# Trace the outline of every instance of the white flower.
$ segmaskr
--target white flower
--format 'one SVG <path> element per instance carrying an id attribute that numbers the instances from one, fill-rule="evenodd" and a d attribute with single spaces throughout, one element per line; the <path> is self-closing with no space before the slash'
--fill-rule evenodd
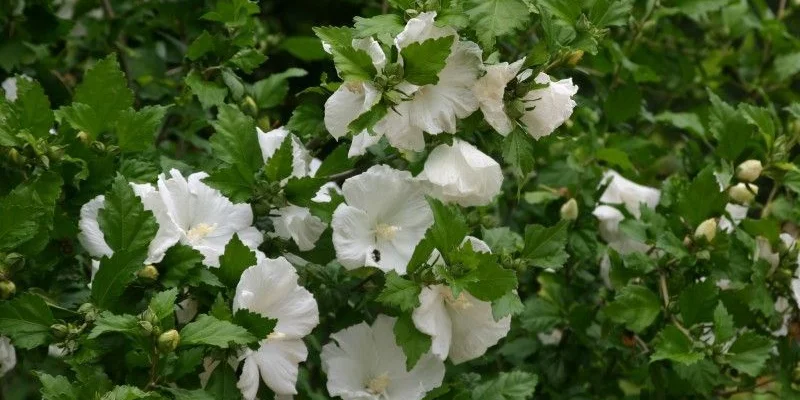
<path id="1" fill-rule="evenodd" d="M 106 242 L 98 221 L 99 211 L 105 208 L 105 198 L 100 194 L 82 206 L 80 213 L 79 225 L 80 231 L 78 238 L 81 244 L 93 258 L 112 257 L 113 251 Z M 145 265 L 160 262 L 163 258 L 166 251 L 178 241 L 178 237 L 170 226 L 159 223 L 159 228 L 155 237 L 149 245 L 147 258 L 144 263 Z M 132 188 L 137 197 L 141 199 L 144 209 L 151 211 L 156 215 L 164 212 L 164 207 L 154 187 L 149 184 L 138 184 L 130 183 Z M 96 271 L 93 266 L 93 276 Z"/>
<path id="2" fill-rule="evenodd" d="M 334 182 L 327 182 L 322 185 L 315 195 L 311 200 L 312 201 L 318 203 L 326 203 L 332 201 L 331 191 L 341 195 L 341 188 Z M 322 163 L 318 158 L 313 158 L 309 165 L 309 176 L 315 177 L 318 170 Z"/>
<path id="3" fill-rule="evenodd" d="M 563 331 L 559 329 L 554 329 L 548 333 L 542 332 L 537 333 L 537 338 L 541 341 L 543 345 L 547 346 L 551 346 L 558 345 L 561 341 L 563 335 Z"/>
<path id="4" fill-rule="evenodd" d="M 371 327 L 363 322 L 335 333 L 331 336 L 334 341 L 325 345 L 322 351 L 321 358 L 323 369 L 328 376 L 327 387 L 329 394 L 347 400 L 421 400 L 427 392 L 441 385 L 445 371 L 443 362 L 429 352 L 422 356 L 410 371 L 406 371 L 406 357 L 403 351 L 396 343 L 393 329 L 396 319 L 380 314 Z"/>
<path id="5" fill-rule="evenodd" d="M 316 242 L 327 227 L 327 225 L 319 218 L 311 214 L 308 208 L 296 206 L 291 204 L 276 211 L 277 215 L 272 217 L 276 235 L 281 238 L 293 240 L 301 251 L 307 251 L 313 249 Z"/>
<path id="6" fill-rule="evenodd" d="M 476 96 L 479 101 L 482 112 L 487 123 L 491 126 L 499 133 L 504 136 L 508 134 L 514 129 L 515 123 L 509 118 L 507 114 L 504 100 L 505 92 L 508 83 L 515 79 L 521 68 L 525 60 L 524 58 L 512 64 L 505 62 L 485 67 L 487 73 L 477 81 L 473 89 Z"/>
<path id="7" fill-rule="evenodd" d="M 776 300 L 774 304 L 774 309 L 778 314 L 782 316 L 782 322 L 781 327 L 775 330 L 770 333 L 775 337 L 786 336 L 788 332 L 788 325 L 792 318 L 792 310 L 790 306 L 789 301 L 785 297 L 779 296 Z"/>
<path id="8" fill-rule="evenodd" d="M 769 240 L 761 236 L 756 236 L 756 255 L 757 259 L 761 260 L 765 260 L 770 266 L 773 271 L 779 265 L 780 259 L 779 252 L 773 250 Z"/>
<path id="9" fill-rule="evenodd" d="M 640 205 L 645 204 L 648 208 L 653 209 L 657 206 L 660 200 L 660 191 L 657 189 L 637 184 L 623 177 L 615 171 L 609 170 L 603 175 L 602 184 L 609 184 L 599 199 L 600 203 L 609 204 L 621 204 L 636 218 L 640 218 Z"/>
<path id="10" fill-rule="evenodd" d="M 250 267 L 244 271 L 237 286 L 233 304 L 234 310 L 246 309 L 269 318 L 277 319 L 277 324 L 273 332 L 261 341 L 259 349 L 254 351 L 247 349 L 241 357 L 244 361 L 243 370 L 237 385 L 247 400 L 255 399 L 259 385 L 258 380 L 259 374 L 266 385 L 277 394 L 286 395 L 298 393 L 295 388 L 298 374 L 298 364 L 307 358 L 307 350 L 302 338 L 308 335 L 319 322 L 319 314 L 317 304 L 312 294 L 297 284 L 298 276 L 291 264 L 285 258 L 269 259 L 262 256 L 257 265 Z"/>
<path id="11" fill-rule="evenodd" d="M 367 266 L 376 267 L 386 272 L 393 270 L 403 275 L 416 246 L 422 239 L 426 231 L 433 223 L 433 216 L 429 206 L 424 197 L 421 185 L 413 179 L 409 172 L 396 170 L 384 165 L 378 165 L 357 176 L 347 179 L 344 183 L 342 189 L 346 204 L 340 204 L 334 212 L 331 225 L 333 229 L 333 241 L 338 261 L 347 268 L 351 269 Z"/>
<path id="12" fill-rule="evenodd" d="M 496 161 L 465 141 L 454 139 L 452 146 L 444 144 L 438 146 L 430 154 L 425 163 L 423 172 L 417 178 L 429 182 L 430 191 L 431 195 L 445 202 L 453 202 L 465 206 L 481 206 L 490 204 L 500 191 L 503 179 L 503 175 L 500 166 Z"/>
<path id="13" fill-rule="evenodd" d="M 739 205 L 732 203 L 728 203 L 725 208 L 726 212 L 730 215 L 733 221 L 729 220 L 726 216 L 722 216 L 719 223 L 719 229 L 724 232 L 729 233 L 733 232 L 735 226 L 737 226 L 740 222 L 746 218 L 748 211 L 748 207 Z"/>
<path id="14" fill-rule="evenodd" d="M 535 79 L 535 83 L 548 84 L 548 87 L 530 91 L 523 98 L 526 108 L 534 107 L 532 110 L 526 109 L 521 119 L 529 134 L 536 139 L 549 135 L 570 117 L 576 104 L 572 97 L 578 92 L 578 87 L 573 84 L 571 78 L 552 82 L 550 76 L 544 73 L 539 73 Z"/>
<path id="15" fill-rule="evenodd" d="M 5 98 L 9 101 L 13 102 L 16 101 L 17 95 L 17 84 L 16 79 L 18 78 L 13 77 L 9 77 L 3 81 L 1 85 L 3 90 L 5 94 Z"/>
<path id="16" fill-rule="evenodd" d="M 743 162 L 737 167 L 736 172 L 736 176 L 741 180 L 747 182 L 754 182 L 760 175 L 763 170 L 762 164 L 759 160 L 755 160 L 751 159 Z"/>
<path id="17" fill-rule="evenodd" d="M 311 156 L 297 137 L 284 128 L 280 127 L 265 133 L 258 127 L 257 132 L 258 140 L 264 162 L 266 163 L 281 146 L 288 136 L 290 137 L 292 149 L 292 176 L 300 178 L 309 175 L 309 167 L 312 160 Z"/>
<path id="18" fill-rule="evenodd" d="M 181 243 L 190 246 L 204 255 L 204 262 L 207 266 L 219 267 L 219 257 L 234 234 L 238 234 L 241 241 L 250 248 L 256 249 L 263 240 L 262 234 L 252 225 L 253 213 L 249 204 L 234 204 L 217 190 L 210 187 L 201 181 L 209 175 L 202 173 L 190 174 L 187 181 L 178 170 L 170 170 L 171 179 L 161 174 L 158 181 L 158 196 L 165 207 L 154 214 L 162 228 L 167 227 L 175 233 Z"/>
<path id="19" fill-rule="evenodd" d="M 0 337 L 0 377 L 4 376 L 8 372 L 14 368 L 16 364 L 16 354 L 15 349 L 11 343 L 10 339 L 4 336 Z"/>
<path id="20" fill-rule="evenodd" d="M 443 285 L 432 285 L 422 289 L 419 296 L 420 306 L 414 309 L 412 316 L 415 325 L 420 331 L 432 337 L 431 352 L 443 360 L 449 358 L 455 365 L 481 356 L 510 331 L 510 315 L 495 322 L 492 314 L 491 303 L 477 299 L 466 291 L 462 291 L 458 296 L 454 296 L 450 288 Z M 475 252 L 491 253 L 489 246 L 479 239 L 467 235 L 463 242 L 469 242 Z M 438 251 L 434 250 L 428 263 L 444 264 Z"/>

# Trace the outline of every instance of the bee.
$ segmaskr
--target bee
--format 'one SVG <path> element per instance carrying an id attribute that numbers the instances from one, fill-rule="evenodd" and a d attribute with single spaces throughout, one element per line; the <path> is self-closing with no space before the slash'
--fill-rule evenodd
<path id="1" fill-rule="evenodd" d="M 375 262 L 380 262 L 381 258 L 381 255 L 379 251 L 380 250 L 374 249 L 372 253 L 372 257 Z"/>

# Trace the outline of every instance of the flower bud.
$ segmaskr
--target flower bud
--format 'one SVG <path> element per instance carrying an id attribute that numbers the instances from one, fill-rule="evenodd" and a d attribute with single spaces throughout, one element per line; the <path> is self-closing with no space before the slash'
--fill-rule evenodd
<path id="1" fill-rule="evenodd" d="M 0 299 L 5 300 L 13 296 L 16 292 L 16 288 L 15 284 L 11 281 L 6 280 L 4 281 L 0 281 Z"/>
<path id="2" fill-rule="evenodd" d="M 566 60 L 567 65 L 573 67 L 579 63 L 582 58 L 584 54 L 584 50 L 576 50 L 568 54 L 567 61 Z"/>
<path id="3" fill-rule="evenodd" d="M 575 199 L 571 198 L 561 206 L 560 211 L 560 215 L 562 219 L 571 221 L 576 220 L 579 214 L 579 211 L 577 203 Z"/>
<path id="4" fill-rule="evenodd" d="M 737 178 L 742 181 L 747 182 L 754 182 L 760 175 L 763 169 L 762 163 L 758 160 L 751 160 L 753 159 L 742 162 L 737 168 L 736 173 Z"/>
<path id="5" fill-rule="evenodd" d="M 8 152 L 8 156 L 11 161 L 16 164 L 21 164 L 20 159 L 21 161 L 21 156 L 16 148 L 11 148 Z"/>
<path id="6" fill-rule="evenodd" d="M 758 188 L 756 185 L 743 183 L 739 183 L 729 189 L 729 194 L 731 199 L 738 203 L 743 204 L 749 204 L 755 199 L 755 195 L 758 194 Z"/>
<path id="7" fill-rule="evenodd" d="M 717 224 L 716 219 L 712 218 L 706 220 L 699 224 L 695 231 L 694 236 L 696 238 L 704 237 L 708 242 L 712 242 L 716 234 L 717 228 Z"/>
<path id="8" fill-rule="evenodd" d="M 254 115 L 254 116 L 258 114 L 258 106 L 254 99 L 250 96 L 245 96 L 245 97 L 242 101 L 242 107 L 246 114 Z"/>
<path id="9" fill-rule="evenodd" d="M 159 273 L 157 269 L 152 265 L 148 265 L 140 269 L 138 273 L 138 277 L 145 280 L 149 280 L 154 281 L 158 279 Z"/>
<path id="10" fill-rule="evenodd" d="M 153 331 L 153 326 L 149 321 L 141 320 L 143 321 L 139 321 L 139 325 L 142 330 L 148 335 L 152 333 Z"/>
<path id="11" fill-rule="evenodd" d="M 159 351 L 163 353 L 167 353 L 171 352 L 176 349 L 180 341 L 180 337 L 179 333 L 174 328 L 161 334 L 158 338 L 157 344 Z"/>
<path id="12" fill-rule="evenodd" d="M 66 338 L 69 333 L 69 329 L 66 325 L 60 324 L 55 324 L 50 327 L 52 333 L 56 338 L 61 339 Z"/>

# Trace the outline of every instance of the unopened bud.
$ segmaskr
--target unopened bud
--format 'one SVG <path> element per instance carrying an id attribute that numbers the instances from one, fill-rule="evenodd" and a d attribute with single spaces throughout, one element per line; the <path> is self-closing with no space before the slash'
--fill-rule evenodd
<path id="1" fill-rule="evenodd" d="M 571 220 L 576 220 L 579 214 L 579 211 L 577 203 L 575 199 L 571 198 L 560 207 L 560 213 L 561 219 L 568 220 L 573 221 Z"/>
<path id="2" fill-rule="evenodd" d="M 245 96 L 241 104 L 243 109 L 246 113 L 254 116 L 258 114 L 258 106 L 254 99 L 250 96 Z"/>
<path id="3" fill-rule="evenodd" d="M 61 339 L 66 338 L 69 333 L 69 329 L 66 325 L 60 324 L 55 324 L 50 327 L 52 333 L 56 338 Z"/>
<path id="4" fill-rule="evenodd" d="M 584 54 L 584 50 L 575 50 L 568 55 L 567 61 L 567 65 L 570 66 L 574 66 L 578 64 L 582 58 Z"/>
<path id="5" fill-rule="evenodd" d="M 148 335 L 152 333 L 153 331 L 153 326 L 149 321 L 141 320 L 143 321 L 139 321 L 139 325 L 142 330 Z"/>
<path id="6" fill-rule="evenodd" d="M 736 171 L 738 179 L 745 182 L 754 182 L 760 175 L 763 169 L 762 163 L 758 160 L 747 160 L 742 163 L 738 166 Z"/>
<path id="7" fill-rule="evenodd" d="M 89 142 L 89 136 L 87 132 L 81 131 L 75 137 L 81 142 L 85 144 L 88 144 Z"/>
<path id="8" fill-rule="evenodd" d="M 17 149 L 13 148 L 11 148 L 8 153 L 9 158 L 13 163 L 17 164 L 21 164 L 20 160 L 22 159 Z"/>
<path id="9" fill-rule="evenodd" d="M 179 333 L 174 328 L 161 334 L 158 338 L 157 345 L 159 350 L 163 353 L 168 353 L 174 351 L 180 343 L 180 337 Z"/>
<path id="10" fill-rule="evenodd" d="M 695 231 L 694 236 L 696 238 L 704 237 L 708 242 L 712 242 L 716 234 L 717 228 L 717 224 L 716 219 L 712 218 L 706 220 L 699 224 Z"/>
<path id="11" fill-rule="evenodd" d="M 16 292 L 16 285 L 11 281 L 5 280 L 0 282 L 0 299 L 5 300 L 13 296 Z"/>
<path id="12" fill-rule="evenodd" d="M 94 141 L 90 143 L 90 148 L 94 151 L 98 153 L 104 153 L 106 150 L 105 146 L 102 142 L 96 141 Z"/>
<path id="13" fill-rule="evenodd" d="M 140 269 L 138 273 L 139 278 L 153 281 L 158 279 L 159 275 L 158 270 L 152 265 L 148 265 Z"/>
<path id="14" fill-rule="evenodd" d="M 758 194 L 758 188 L 756 185 L 743 183 L 739 183 L 729 189 L 729 194 L 731 199 L 738 203 L 743 204 L 749 204 L 755 199 L 755 195 Z"/>

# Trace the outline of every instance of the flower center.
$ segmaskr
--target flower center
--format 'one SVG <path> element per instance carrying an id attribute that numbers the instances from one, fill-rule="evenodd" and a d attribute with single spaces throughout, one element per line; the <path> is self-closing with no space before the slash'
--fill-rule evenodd
<path id="1" fill-rule="evenodd" d="M 267 337 L 267 339 L 279 340 L 285 338 L 287 335 L 284 333 L 276 331 L 272 331 Z"/>
<path id="2" fill-rule="evenodd" d="M 384 393 L 390 384 L 391 380 L 388 375 L 388 373 L 384 373 L 376 377 L 375 377 L 368 382 L 366 387 L 367 391 L 373 394 L 379 394 Z"/>
<path id="3" fill-rule="evenodd" d="M 470 308 L 473 306 L 472 302 L 468 299 L 463 291 L 459 295 L 456 299 L 452 292 L 448 287 L 442 292 L 446 303 L 451 307 L 458 310 L 465 310 Z"/>
<path id="4" fill-rule="evenodd" d="M 213 232 L 216 228 L 217 224 L 210 225 L 206 223 L 199 223 L 194 226 L 188 230 L 186 234 L 189 241 L 193 243 L 201 240 Z"/>
<path id="5" fill-rule="evenodd" d="M 359 94 L 363 94 L 364 92 L 363 85 L 359 82 L 355 81 L 351 81 L 349 82 L 345 82 L 344 84 L 349 91 L 353 93 Z"/>
<path id="6" fill-rule="evenodd" d="M 401 227 L 381 223 L 376 226 L 375 231 L 377 238 L 380 239 L 390 241 L 394 239 L 397 232 L 401 230 Z"/>

